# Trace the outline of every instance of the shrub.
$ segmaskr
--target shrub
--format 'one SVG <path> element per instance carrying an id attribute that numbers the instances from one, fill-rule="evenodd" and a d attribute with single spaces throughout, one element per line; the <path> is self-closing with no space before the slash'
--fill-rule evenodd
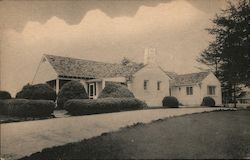
<path id="1" fill-rule="evenodd" d="M 176 97 L 170 96 L 166 96 L 168 97 L 164 97 L 164 99 L 162 101 L 163 106 L 173 108 L 178 108 L 179 107 L 179 103 Z"/>
<path id="2" fill-rule="evenodd" d="M 215 100 L 211 97 L 204 97 L 202 102 L 201 106 L 206 106 L 210 107 L 215 106 Z"/>
<path id="3" fill-rule="evenodd" d="M 105 98 L 109 97 L 116 98 L 134 98 L 134 96 L 132 92 L 130 91 L 129 90 L 126 86 L 119 84 L 110 82 L 108 83 L 107 83 L 105 87 L 100 94 L 98 98 Z"/>
<path id="4" fill-rule="evenodd" d="M 49 100 L 31 100 L 29 101 L 22 106 L 24 111 L 24 112 L 23 116 L 26 117 L 45 117 L 50 116 L 53 112 L 55 107 L 55 103 L 53 101 Z"/>
<path id="5" fill-rule="evenodd" d="M 0 99 L 11 99 L 11 96 L 9 92 L 5 91 L 0 91 Z"/>
<path id="6" fill-rule="evenodd" d="M 25 99 L 42 100 L 51 100 L 55 101 L 56 99 L 56 91 L 47 84 L 41 84 L 31 85 L 27 84 L 29 85 L 25 85 L 21 91 L 17 93 L 16 98 L 21 99 Z"/>
<path id="7" fill-rule="evenodd" d="M 82 100 L 76 99 L 67 101 L 64 106 L 67 111 L 72 115 L 85 115 L 101 113 L 106 113 L 123 111 L 128 110 L 134 110 L 141 109 L 145 107 L 147 107 L 145 103 L 135 98 L 102 98 L 100 99 L 94 99 L 96 100 L 90 99 Z"/>
<path id="8" fill-rule="evenodd" d="M 7 114 L 6 101 L 7 100 L 0 100 L 0 115 L 4 115 Z"/>
<path id="9" fill-rule="evenodd" d="M 23 115 L 25 111 L 22 106 L 30 100 L 24 99 L 12 99 L 10 100 L 5 100 L 4 109 L 4 113 L 8 115 L 14 116 L 18 116 L 23 117 L 22 115 Z"/>
<path id="10" fill-rule="evenodd" d="M 1 114 L 20 117 L 43 117 L 50 116 L 53 111 L 55 107 L 55 103 L 53 101 L 47 100 L 36 100 L 18 99 L 12 99 L 8 100 L 0 101 L 0 104 L 3 104 L 3 106 L 1 110 L 2 111 Z"/>
<path id="11" fill-rule="evenodd" d="M 76 81 L 71 81 L 63 85 L 63 86 L 59 92 L 57 102 L 57 107 L 59 108 L 63 108 L 66 101 L 70 100 L 71 99 L 88 99 L 88 96 L 84 87 L 80 82 Z"/>

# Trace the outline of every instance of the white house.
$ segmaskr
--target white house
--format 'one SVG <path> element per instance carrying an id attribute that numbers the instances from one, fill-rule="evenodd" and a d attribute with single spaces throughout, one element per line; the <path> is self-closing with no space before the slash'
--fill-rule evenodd
<path id="1" fill-rule="evenodd" d="M 250 92 L 246 92 L 245 90 L 245 92 L 241 92 L 239 96 L 236 98 L 238 103 L 241 104 L 243 104 L 249 106 L 250 104 Z"/>
<path id="2" fill-rule="evenodd" d="M 179 78 L 184 75 L 179 75 L 162 70 L 157 64 L 156 59 L 156 51 L 153 47 L 145 50 L 144 63 L 143 65 L 136 64 L 128 65 L 114 64 L 80 59 L 50 55 L 44 55 L 40 62 L 32 83 L 34 84 L 43 83 L 47 83 L 51 86 L 58 92 L 65 83 L 71 80 L 79 80 L 84 85 L 89 97 L 94 99 L 97 98 L 107 82 L 118 82 L 127 85 L 128 89 L 134 93 L 135 97 L 144 101 L 150 106 L 161 106 L 163 98 L 170 95 L 176 96 L 183 105 L 200 105 L 202 98 L 207 95 L 207 87 L 210 87 L 211 91 L 211 96 L 215 99 L 217 104 L 221 104 L 221 96 L 220 83 L 216 77 L 211 73 L 207 74 L 203 79 L 196 83 L 189 83 L 187 84 L 179 83 Z M 185 87 L 193 87 L 192 91 L 192 95 L 185 95 L 184 93 Z M 191 78 L 188 76 L 184 76 L 186 78 Z"/>

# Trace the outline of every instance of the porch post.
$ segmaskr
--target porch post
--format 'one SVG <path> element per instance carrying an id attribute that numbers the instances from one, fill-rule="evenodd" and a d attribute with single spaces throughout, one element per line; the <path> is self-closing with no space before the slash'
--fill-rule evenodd
<path id="1" fill-rule="evenodd" d="M 59 91 L 59 78 L 57 78 L 56 81 L 56 92 L 58 95 Z"/>
<path id="2" fill-rule="evenodd" d="M 102 89 L 106 88 L 105 87 L 105 81 L 106 80 L 102 79 Z"/>

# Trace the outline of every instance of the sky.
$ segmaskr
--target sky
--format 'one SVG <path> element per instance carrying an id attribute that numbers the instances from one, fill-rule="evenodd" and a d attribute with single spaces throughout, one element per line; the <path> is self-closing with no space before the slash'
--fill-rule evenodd
<path id="1" fill-rule="evenodd" d="M 206 66 L 200 64 L 195 60 L 213 38 L 209 35 L 205 29 L 212 26 L 211 20 L 220 9 L 226 7 L 226 1 L 222 0 L 119 0 L 109 0 L 95 1 L 91 0 L 55 1 L 30 1 L 26 0 L 16 1 L 7 1 L 0 1 L 0 31 L 1 35 L 0 44 L 0 68 L 1 74 L 0 78 L 1 86 L 1 90 L 7 90 L 13 95 L 29 82 L 31 82 L 43 54 L 51 54 L 114 63 L 119 63 L 124 56 L 136 62 L 143 62 L 144 48 L 152 47 L 157 49 L 157 60 L 159 65 L 166 70 L 180 73 L 187 73 L 200 71 L 196 67 L 201 67 L 206 68 Z"/>

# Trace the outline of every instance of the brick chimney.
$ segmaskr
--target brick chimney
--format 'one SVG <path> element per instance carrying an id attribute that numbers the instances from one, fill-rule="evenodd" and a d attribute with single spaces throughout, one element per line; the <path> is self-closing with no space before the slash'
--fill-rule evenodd
<path id="1" fill-rule="evenodd" d="M 156 55 L 157 53 L 156 48 L 146 48 L 144 51 L 144 65 L 156 65 Z"/>

